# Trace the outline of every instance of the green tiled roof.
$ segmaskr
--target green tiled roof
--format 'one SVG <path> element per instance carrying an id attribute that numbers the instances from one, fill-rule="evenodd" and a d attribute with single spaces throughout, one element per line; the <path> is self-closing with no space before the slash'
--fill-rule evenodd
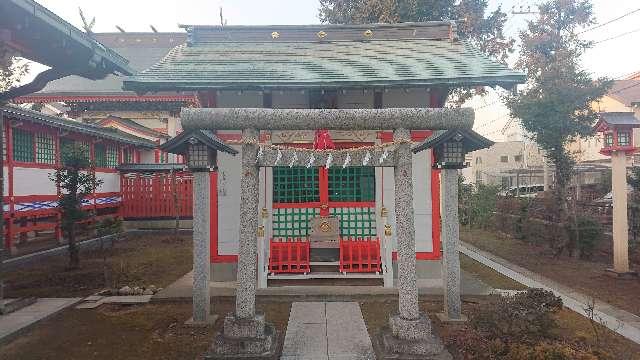
<path id="1" fill-rule="evenodd" d="M 87 135 L 119 142 L 126 144 L 148 148 L 155 148 L 157 145 L 152 141 L 145 139 L 114 129 L 102 127 L 56 116 L 48 115 L 36 111 L 24 109 L 20 107 L 10 105 L 6 105 L 0 108 L 0 114 L 7 119 L 13 119 L 36 123 L 72 132 L 82 133 Z"/>
<path id="2" fill-rule="evenodd" d="M 261 32 L 267 35 L 264 40 L 255 40 L 255 28 L 249 40 L 241 38 L 237 41 L 223 40 L 219 34 L 232 30 L 207 28 L 198 33 L 196 28 L 188 43 L 177 46 L 158 63 L 123 81 L 125 89 L 138 91 L 181 90 L 194 90 L 206 88 L 260 89 L 265 88 L 326 87 L 397 86 L 426 86 L 443 84 L 461 86 L 499 85 L 508 87 L 524 81 L 524 75 L 489 59 L 467 43 L 453 39 L 413 38 L 404 37 L 396 39 L 386 36 L 382 38 L 324 41 L 310 38 L 281 41 L 271 37 L 270 29 L 259 27 Z M 372 25 L 375 33 L 390 32 L 398 29 L 379 29 Z M 250 31 L 250 26 L 235 31 L 239 33 Z M 338 30 L 333 26 L 327 33 Z M 418 28 L 425 24 L 413 24 Z"/>

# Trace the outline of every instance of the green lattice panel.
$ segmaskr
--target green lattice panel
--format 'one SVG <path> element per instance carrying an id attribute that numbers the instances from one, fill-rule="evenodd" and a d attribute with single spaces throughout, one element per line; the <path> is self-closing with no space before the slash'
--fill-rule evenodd
<path id="1" fill-rule="evenodd" d="M 55 156 L 55 145 L 54 140 L 52 135 L 43 133 L 37 133 L 36 136 L 36 161 L 39 163 L 51 164 L 55 164 L 56 159 Z"/>
<path id="2" fill-rule="evenodd" d="M 117 148 L 114 146 L 108 146 L 106 149 L 106 167 L 116 167 L 118 164 Z"/>
<path id="3" fill-rule="evenodd" d="M 338 217 L 340 221 L 340 235 L 343 237 L 349 236 L 362 237 L 377 237 L 376 226 L 376 217 L 375 208 L 371 207 L 358 208 L 350 207 L 340 207 L 338 208 L 330 208 L 330 215 Z"/>
<path id="4" fill-rule="evenodd" d="M 347 167 L 345 168 L 337 167 L 329 169 L 328 177 L 329 201 L 352 202 L 364 202 L 375 201 L 375 167 Z"/>
<path id="5" fill-rule="evenodd" d="M 13 129 L 13 157 L 14 161 L 25 162 L 34 162 L 34 154 L 33 133 L 15 128 L 17 129 Z"/>
<path id="6" fill-rule="evenodd" d="M 310 229 L 310 223 L 311 219 L 319 216 L 319 208 L 274 208 L 272 216 L 273 238 L 287 238 L 291 237 L 296 238 L 308 238 Z"/>
<path id="7" fill-rule="evenodd" d="M 294 203 L 315 202 L 319 201 L 319 182 L 318 168 L 294 167 L 273 167 L 273 201 L 276 203 Z"/>

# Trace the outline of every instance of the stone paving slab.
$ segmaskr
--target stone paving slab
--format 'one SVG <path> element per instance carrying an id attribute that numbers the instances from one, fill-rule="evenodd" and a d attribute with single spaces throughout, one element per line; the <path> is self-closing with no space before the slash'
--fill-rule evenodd
<path id="1" fill-rule="evenodd" d="M 459 249 L 461 253 L 506 276 L 528 287 L 535 288 L 541 288 L 552 292 L 563 300 L 564 306 L 583 316 L 587 317 L 585 310 L 591 302 L 592 298 L 573 289 L 510 262 L 493 254 L 482 250 L 468 243 L 462 242 Z M 596 301 L 594 315 L 599 318 L 602 324 L 617 333 L 636 343 L 640 344 L 640 317 L 601 301 Z"/>
<path id="2" fill-rule="evenodd" d="M 16 311 L 9 314 L 0 316 L 0 343 L 7 341 L 13 336 L 42 320 L 47 318 L 68 307 L 73 305 L 82 299 L 80 298 L 41 298 L 35 303 L 22 309 Z"/>
<path id="3" fill-rule="evenodd" d="M 130 295 L 128 296 L 110 296 L 102 297 L 96 300 L 94 297 L 87 298 L 80 304 L 76 306 L 76 309 L 93 309 L 98 307 L 104 304 L 108 304 L 129 305 L 144 304 L 150 302 L 152 295 Z"/>
<path id="4" fill-rule="evenodd" d="M 329 359 L 351 359 L 355 360 L 374 359 L 375 357 L 372 344 L 358 303 L 354 302 L 327 302 L 326 307 L 328 350 Z"/>
<path id="5" fill-rule="evenodd" d="M 385 288 L 381 286 L 360 286 L 338 285 L 334 286 L 316 285 L 306 285 L 302 286 L 276 286 L 263 289 L 257 289 L 257 296 L 298 296 L 302 297 L 317 296 L 368 296 L 389 295 L 398 296 L 397 288 Z M 156 302 L 182 300 L 192 300 L 193 272 L 189 272 L 182 277 L 153 296 L 152 301 Z M 461 276 L 462 295 L 488 295 L 492 289 L 474 276 L 462 271 Z M 443 283 L 441 279 L 418 279 L 419 295 L 443 295 Z M 236 282 L 232 281 L 226 282 L 212 282 L 210 284 L 210 294 L 214 297 L 235 297 Z"/>
<path id="6" fill-rule="evenodd" d="M 375 359 L 373 348 L 358 303 L 354 302 L 293 302 L 286 332 L 281 360 L 324 360 L 362 360 Z"/>

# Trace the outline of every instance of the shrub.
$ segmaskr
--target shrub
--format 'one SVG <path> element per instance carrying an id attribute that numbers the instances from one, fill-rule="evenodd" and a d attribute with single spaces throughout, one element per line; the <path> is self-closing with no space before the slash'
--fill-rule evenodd
<path id="1" fill-rule="evenodd" d="M 550 337 L 552 330 L 557 327 L 553 314 L 562 309 L 562 300 L 550 292 L 540 289 L 530 289 L 525 292 L 517 294 L 511 297 L 500 297 L 493 303 L 475 313 L 471 319 L 471 325 L 490 340 L 499 340 L 505 344 L 514 343 L 525 343 Z"/>
<path id="2" fill-rule="evenodd" d="M 570 238 L 571 242 L 576 244 L 580 257 L 588 259 L 592 257 L 595 250 L 603 235 L 603 231 L 599 223 L 591 218 L 582 216 L 577 218 L 577 233 L 576 230 L 576 224 L 572 222 L 570 225 Z"/>
<path id="3" fill-rule="evenodd" d="M 118 218 L 106 218 L 97 225 L 96 230 L 98 236 L 103 236 L 121 233 L 123 229 L 122 221 Z"/>

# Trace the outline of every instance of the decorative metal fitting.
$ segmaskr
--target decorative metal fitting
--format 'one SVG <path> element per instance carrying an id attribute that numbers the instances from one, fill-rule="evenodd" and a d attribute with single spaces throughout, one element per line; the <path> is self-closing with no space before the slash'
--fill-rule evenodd
<path id="1" fill-rule="evenodd" d="M 261 217 L 265 219 L 268 217 L 268 209 L 265 207 L 264 206 L 261 210 Z"/>
<path id="2" fill-rule="evenodd" d="M 385 224 L 384 228 L 384 232 L 385 236 L 391 236 L 392 234 L 392 229 L 390 224 Z"/>
<path id="3" fill-rule="evenodd" d="M 265 235 L 265 230 L 263 225 L 260 225 L 257 230 L 257 236 L 260 237 L 264 237 Z"/>
<path id="4" fill-rule="evenodd" d="M 320 209 L 325 210 L 327 210 L 329 208 L 328 204 L 324 203 L 325 204 L 321 204 Z"/>
<path id="5" fill-rule="evenodd" d="M 380 212 L 380 216 L 383 217 L 388 217 L 388 211 L 386 207 L 382 207 Z"/>
<path id="6" fill-rule="evenodd" d="M 318 38 L 322 39 L 326 37 L 327 35 L 327 33 L 323 31 L 319 31 L 317 34 Z"/>
<path id="7" fill-rule="evenodd" d="M 272 40 L 273 39 L 278 39 L 280 36 L 279 32 L 275 31 L 271 33 Z"/>
<path id="8" fill-rule="evenodd" d="M 363 34 L 365 37 L 370 38 L 373 36 L 373 31 L 371 29 L 367 29 L 369 30 L 366 30 Z"/>

